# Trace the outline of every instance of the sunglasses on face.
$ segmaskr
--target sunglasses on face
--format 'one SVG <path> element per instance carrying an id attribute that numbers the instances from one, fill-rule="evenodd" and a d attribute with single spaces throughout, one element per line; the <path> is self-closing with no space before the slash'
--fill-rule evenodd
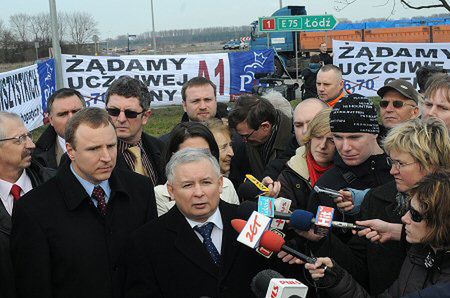
<path id="1" fill-rule="evenodd" d="M 115 108 L 107 108 L 106 110 L 110 116 L 116 117 L 120 115 L 121 111 L 123 111 L 125 115 L 126 118 L 137 118 L 137 116 L 145 112 L 144 111 L 138 112 L 130 110 L 122 110 Z"/>
<path id="2" fill-rule="evenodd" d="M 414 222 L 418 223 L 425 219 L 423 215 L 421 214 L 410 205 L 412 204 L 409 204 L 408 212 L 409 210 L 411 217 L 411 218 Z"/>
<path id="3" fill-rule="evenodd" d="M 412 106 L 410 107 L 415 107 L 415 105 L 407 103 L 403 101 L 399 100 L 393 100 L 392 103 L 393 107 L 398 109 L 401 108 L 405 105 Z M 383 108 L 387 108 L 389 105 L 390 101 L 385 100 L 381 100 L 380 103 L 380 107 Z"/>

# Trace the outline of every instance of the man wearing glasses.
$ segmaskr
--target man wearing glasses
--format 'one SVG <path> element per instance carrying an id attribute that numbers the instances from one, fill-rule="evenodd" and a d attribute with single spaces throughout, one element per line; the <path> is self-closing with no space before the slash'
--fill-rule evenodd
<path id="1" fill-rule="evenodd" d="M 62 157 L 66 151 L 65 138 L 64 133 L 68 122 L 74 114 L 86 106 L 83 96 L 76 90 L 68 88 L 63 88 L 56 91 L 48 100 L 47 105 L 47 109 L 50 124 L 40 137 L 36 143 L 36 148 L 33 154 L 33 159 L 34 159 L 45 167 L 56 169 L 59 167 Z"/>
<path id="2" fill-rule="evenodd" d="M 35 146 L 31 138 L 31 135 L 26 128 L 21 118 L 16 114 L 3 111 L 0 111 L 0 214 L 0 278 L 2 281 L 0 284 L 0 292 L 3 297 L 14 297 L 14 281 L 10 257 L 9 244 L 9 238 L 11 230 L 11 218 L 14 202 L 20 200 L 21 196 L 50 178 L 54 173 L 51 169 L 43 168 L 40 164 L 33 162 L 31 156 Z"/>
<path id="3" fill-rule="evenodd" d="M 148 177 L 154 185 L 165 184 L 165 178 L 162 154 L 164 150 L 164 143 L 156 138 L 144 133 L 143 128 L 151 115 L 150 105 L 151 99 L 151 95 L 147 87 L 143 83 L 136 79 L 127 76 L 123 76 L 113 82 L 107 91 L 106 98 L 106 110 L 111 117 L 115 126 L 118 139 L 118 154 L 117 166 L 123 168 L 127 168 L 135 172 Z"/>
<path id="4" fill-rule="evenodd" d="M 388 130 L 401 123 L 416 118 L 420 115 L 419 111 L 418 102 L 419 94 L 414 88 L 411 83 L 401 79 L 397 79 L 390 82 L 376 92 L 382 98 L 380 102 L 380 111 L 382 123 L 385 129 Z"/>
<path id="5" fill-rule="evenodd" d="M 278 158 L 281 153 L 287 148 L 292 138 L 292 122 L 287 116 L 275 109 L 273 105 L 265 98 L 254 96 L 241 96 L 229 116 L 229 126 L 233 129 L 241 136 L 245 143 L 245 150 L 236 151 L 235 156 L 245 154 L 248 156 L 248 161 L 251 167 L 246 171 L 261 180 L 264 176 L 264 170 L 269 161 Z M 238 158 L 238 160 L 245 160 L 245 158 Z"/>

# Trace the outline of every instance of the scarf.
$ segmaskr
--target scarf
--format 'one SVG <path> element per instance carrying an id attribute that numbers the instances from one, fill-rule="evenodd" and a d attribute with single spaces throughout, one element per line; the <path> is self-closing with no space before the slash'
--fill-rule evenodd
<path id="1" fill-rule="evenodd" d="M 332 167 L 333 167 L 333 163 L 325 167 L 319 165 L 314 159 L 311 153 L 308 153 L 307 158 L 307 163 L 308 169 L 310 176 L 311 185 L 314 187 L 314 186 L 320 177 L 328 170 Z"/>

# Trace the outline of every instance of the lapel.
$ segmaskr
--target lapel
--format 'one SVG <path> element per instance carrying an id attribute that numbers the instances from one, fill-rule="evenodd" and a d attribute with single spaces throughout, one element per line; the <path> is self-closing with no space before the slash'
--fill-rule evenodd
<path id="1" fill-rule="evenodd" d="M 213 261 L 202 243 L 188 223 L 185 218 L 175 205 L 167 214 L 165 220 L 167 229 L 175 233 L 176 235 L 174 245 L 176 250 L 177 250 L 188 259 L 198 266 L 202 268 L 204 271 L 217 278 L 219 277 L 219 267 L 215 265 Z"/>
<path id="2" fill-rule="evenodd" d="M 72 211 L 78 207 L 83 201 L 89 199 L 90 197 L 79 181 L 77 179 L 72 172 L 70 168 L 70 162 L 63 164 L 59 169 L 56 176 L 56 180 L 59 187 L 59 190 L 63 193 L 62 198 L 64 201 L 68 210 Z"/>
<path id="3" fill-rule="evenodd" d="M 221 256 L 222 260 L 221 277 L 223 280 L 227 276 L 233 265 L 236 258 L 238 252 L 239 244 L 236 240 L 239 234 L 235 231 L 231 224 L 231 220 L 237 217 L 236 214 L 236 207 L 226 203 L 221 200 L 219 206 L 223 223 L 223 232 L 222 241 Z"/>
<path id="4" fill-rule="evenodd" d="M 57 177 L 57 181 L 59 188 L 63 194 L 63 199 L 69 211 L 71 211 L 77 208 L 83 201 L 90 202 L 90 196 L 72 172 L 70 168 L 70 162 L 63 164 L 61 168 L 58 170 Z M 113 169 L 109 182 L 111 189 L 111 195 L 108 204 L 111 207 L 115 198 L 130 198 L 124 189 L 124 188 L 122 183 L 117 175 L 117 171 Z M 126 195 L 122 196 L 118 196 L 115 194 L 119 193 L 119 192 Z"/>
<path id="5" fill-rule="evenodd" d="M 0 233 L 3 233 L 9 236 L 10 235 L 12 222 L 11 221 L 11 217 L 4 206 L 2 202 L 0 200 Z"/>

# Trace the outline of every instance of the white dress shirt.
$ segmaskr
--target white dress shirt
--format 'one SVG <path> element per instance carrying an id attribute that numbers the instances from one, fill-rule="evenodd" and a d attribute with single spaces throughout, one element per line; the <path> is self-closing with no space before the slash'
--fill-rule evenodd
<path id="1" fill-rule="evenodd" d="M 221 216 L 219 209 L 219 207 L 217 207 L 216 211 L 204 222 L 197 222 L 185 217 L 190 226 L 193 228 L 196 226 L 201 226 L 209 222 L 213 223 L 214 227 L 211 234 L 211 238 L 214 245 L 215 246 L 219 253 L 221 253 L 222 238 L 223 232 L 223 224 Z M 199 238 L 202 243 L 203 241 L 203 237 L 198 232 L 194 230 L 194 231 Z"/>
<path id="2" fill-rule="evenodd" d="M 20 195 L 22 196 L 33 188 L 32 184 L 30 179 L 26 173 L 25 169 L 22 174 L 19 178 L 15 183 L 11 183 L 7 181 L 0 179 L 0 197 L 3 204 L 8 213 L 11 215 L 13 209 L 14 199 L 10 192 L 13 185 L 14 184 L 18 185 L 21 189 Z"/>
<path id="3" fill-rule="evenodd" d="M 57 137 L 59 146 L 65 154 L 67 152 L 66 143 L 65 139 L 61 137 L 58 135 Z"/>

